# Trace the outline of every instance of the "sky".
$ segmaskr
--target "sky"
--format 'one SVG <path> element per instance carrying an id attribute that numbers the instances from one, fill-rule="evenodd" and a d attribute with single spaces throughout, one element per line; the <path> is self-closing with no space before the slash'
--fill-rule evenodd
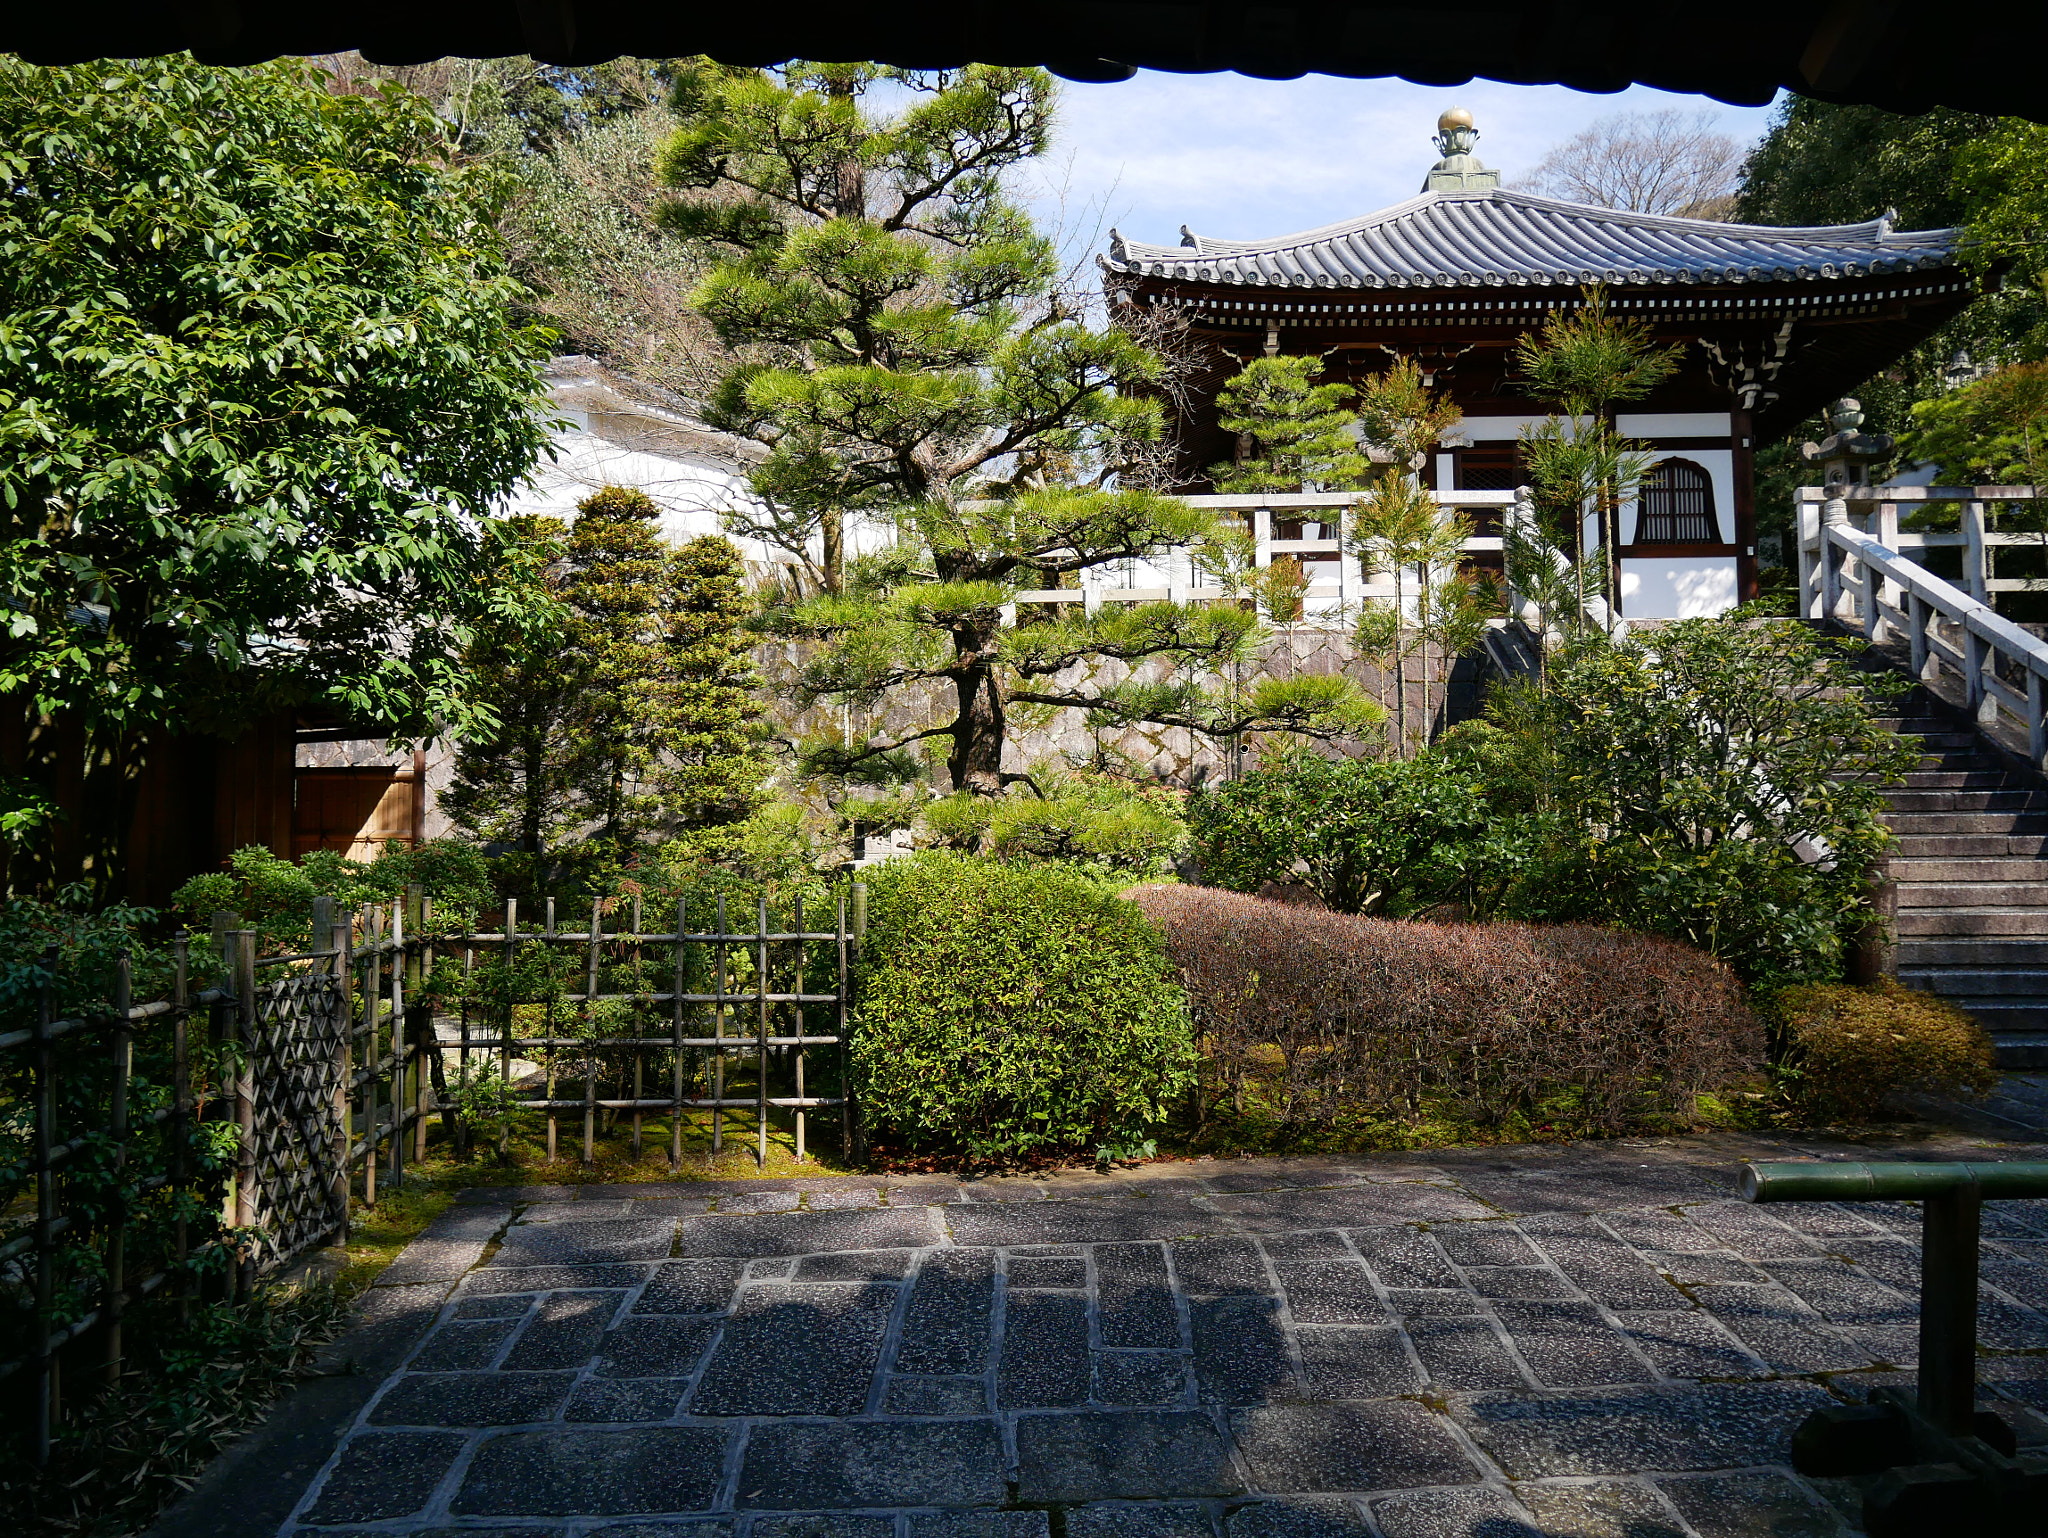
<path id="1" fill-rule="evenodd" d="M 1479 131 L 1476 154 L 1510 186 L 1550 148 L 1607 114 L 1676 108 L 1713 111 L 1723 131 L 1747 143 L 1762 134 L 1771 112 L 1637 87 L 1611 95 L 1479 81 L 1448 89 L 1389 79 L 1358 81 L 1319 76 L 1276 82 L 1229 74 L 1194 75 L 1142 72 L 1130 82 L 1064 85 L 1058 141 L 1039 171 L 1044 180 L 1033 199 L 1040 217 L 1082 250 L 1101 249 L 1111 225 L 1133 239 L 1174 246 L 1183 223 L 1204 236 L 1244 239 L 1278 236 L 1362 215 L 1414 196 L 1437 155 L 1429 141 L 1440 113 L 1453 105 L 1469 108 Z"/>

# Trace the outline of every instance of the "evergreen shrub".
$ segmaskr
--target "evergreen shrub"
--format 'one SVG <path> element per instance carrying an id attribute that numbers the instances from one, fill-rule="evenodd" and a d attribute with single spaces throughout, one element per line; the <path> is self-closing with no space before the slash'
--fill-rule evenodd
<path id="1" fill-rule="evenodd" d="M 943 1148 L 987 1160 L 1136 1142 L 1192 1080 L 1195 1055 L 1185 1002 L 1154 928 L 1135 907 L 1058 866 L 1012 866 L 947 851 L 930 851 L 887 864 L 873 876 L 851 1051 L 860 1109 L 871 1128 L 917 1147 Z"/>
<path id="2" fill-rule="evenodd" d="M 1154 885 L 1127 894 L 1165 932 L 1167 952 L 1185 985 L 1204 1057 L 1203 1106 L 1221 1103 L 1302 1128 L 1362 1118 L 1411 1124 L 1446 1117 L 1480 1127 L 1610 1133 L 1697 1120 L 1699 1097 L 1761 1077 L 1764 1035 L 1732 970 L 1709 955 L 1675 942 L 1586 925 L 1453 925 L 1379 919 L 1281 903 L 1210 888 Z"/>
<path id="3" fill-rule="evenodd" d="M 1874 988 L 1834 984 L 1792 986 L 1778 990 L 1764 1006 L 1793 1105 L 1810 1120 L 1859 1121 L 1877 1116 L 1887 1096 L 1902 1090 L 1941 1095 L 1982 1095 L 1993 1086 L 1996 1076 L 1994 1044 L 1966 1012 L 1936 997 L 1887 981 Z"/>

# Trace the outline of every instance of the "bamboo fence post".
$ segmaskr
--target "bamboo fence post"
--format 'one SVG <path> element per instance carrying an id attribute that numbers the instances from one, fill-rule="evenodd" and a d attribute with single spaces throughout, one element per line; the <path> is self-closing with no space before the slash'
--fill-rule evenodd
<path id="1" fill-rule="evenodd" d="M 458 1012 L 460 1046 L 459 1055 L 458 1086 L 465 1087 L 470 1084 L 471 1066 L 471 1037 L 469 1013 L 471 983 L 474 973 L 475 950 L 473 944 L 465 941 L 462 953 L 462 973 L 463 979 Z M 465 1120 L 460 1122 L 457 1135 L 459 1151 L 466 1159 L 474 1145 L 474 1133 Z"/>
<path id="2" fill-rule="evenodd" d="M 364 1203 L 369 1209 L 375 1206 L 379 1141 L 377 1127 L 379 1113 L 377 1093 L 381 1061 L 379 1045 L 382 985 L 381 912 L 372 905 L 363 910 L 367 944 L 363 960 L 362 991 L 364 1023 L 363 1082 L 360 1099 L 363 1128 Z"/>
<path id="3" fill-rule="evenodd" d="M 514 970 L 518 903 L 515 896 L 506 901 L 504 945 L 505 996 L 499 1039 L 500 1071 L 504 1097 L 501 1101 L 497 1155 L 501 1163 L 509 1158 L 511 1055 L 515 1006 L 511 1000 L 511 983 Z"/>
<path id="4" fill-rule="evenodd" d="M 54 1256 L 55 1188 L 52 1155 L 56 1114 L 52 1025 L 54 982 L 58 957 L 57 946 L 51 945 L 42 952 L 43 976 L 37 995 L 34 1128 L 33 1134 L 36 1181 L 36 1307 L 33 1322 L 34 1455 L 38 1468 L 47 1464 L 58 1410 L 58 1370 L 49 1345 L 54 1307 Z"/>
<path id="5" fill-rule="evenodd" d="M 645 1034 L 641 1024 L 640 1009 L 636 1006 L 634 1014 L 634 1032 L 635 1044 L 632 1054 L 634 1108 L 632 1112 L 631 1133 L 632 1159 L 635 1166 L 639 1165 L 642 1155 L 643 1114 L 639 1104 L 644 1095 L 643 1082 L 644 1053 L 638 1041 Z M 633 939 L 631 950 L 631 965 L 636 992 L 650 992 L 641 971 L 643 954 L 639 940 L 642 924 L 642 899 L 637 896 L 632 899 L 631 928 Z"/>
<path id="6" fill-rule="evenodd" d="M 727 915 L 725 894 L 721 893 L 717 899 L 717 929 L 714 944 L 715 953 L 714 1020 L 712 1067 L 714 1080 L 711 1099 L 713 1103 L 712 1138 L 710 1157 L 713 1162 L 721 1155 L 724 1112 L 724 1078 L 725 1056 L 723 1048 L 726 1009 L 727 958 L 726 953 Z"/>
<path id="7" fill-rule="evenodd" d="M 415 936 L 407 956 L 409 995 L 416 1000 L 410 1038 L 413 1043 L 416 1122 L 413 1155 L 418 1164 L 426 1161 L 429 1124 L 437 1102 L 448 1116 L 438 1034 L 427 989 L 433 962 L 433 949 L 427 932 L 432 907 L 422 884 L 413 882 L 406 887 L 408 925 Z"/>
<path id="8" fill-rule="evenodd" d="M 805 1085 L 805 1059 L 802 997 L 804 989 L 806 946 L 802 899 L 800 894 L 793 899 L 795 946 L 795 971 L 792 992 L 796 999 L 792 1007 L 796 1045 L 793 1052 L 793 1075 L 796 1104 L 794 1110 L 794 1149 L 796 1162 L 801 1165 L 806 1158 Z"/>
<path id="9" fill-rule="evenodd" d="M 848 1159 L 854 1158 L 854 1134 L 848 1037 L 849 1000 L 848 995 L 849 940 L 846 890 L 842 888 L 836 895 L 836 941 L 837 965 L 835 1019 L 838 1045 L 838 1061 L 840 1070 L 842 1129 L 842 1156 Z"/>
<path id="10" fill-rule="evenodd" d="M 103 1376 L 108 1389 L 117 1388 L 121 1374 L 123 1320 L 126 1282 L 125 1251 L 127 1200 L 119 1179 L 125 1168 L 129 1130 L 128 1095 L 132 1065 L 132 960 L 125 948 L 115 961 L 113 1056 L 113 1090 L 108 1129 L 113 1145 L 112 1159 L 115 1174 L 114 1211 L 108 1230 L 105 1254 L 106 1279 L 104 1286 L 105 1328 Z"/>
<path id="11" fill-rule="evenodd" d="M 672 1171 L 680 1171 L 682 1161 L 684 1070 L 684 1008 L 683 997 L 685 978 L 683 937 L 686 929 L 686 899 L 679 899 L 676 910 L 672 989 L 672 1028 L 674 1047 L 672 1070 L 671 1151 L 670 1160 Z"/>
<path id="12" fill-rule="evenodd" d="M 769 966 L 767 909 L 766 896 L 757 898 L 756 982 L 757 1034 L 757 1168 L 765 1170 L 767 1159 L 768 1127 L 768 1004 L 766 996 Z"/>
<path id="13" fill-rule="evenodd" d="M 600 900 L 593 896 L 586 962 L 586 983 L 583 1013 L 584 1102 L 583 1107 L 582 1167 L 588 1171 L 594 1164 L 596 1061 L 596 1023 L 595 1009 L 602 914 Z"/>
<path id="14" fill-rule="evenodd" d="M 186 1209 L 190 1198 L 188 1152 L 191 1129 L 191 1108 L 189 1056 L 189 941 L 185 931 L 179 931 L 173 940 L 173 1095 L 169 1168 L 174 1206 L 172 1249 L 176 1275 L 173 1290 L 180 1328 L 190 1322 L 190 1277 L 186 1269 L 189 1257 L 189 1227 Z M 346 1162 L 342 1166 L 345 1192 Z"/>
<path id="15" fill-rule="evenodd" d="M 236 992 L 238 996 L 237 1018 L 242 1059 L 236 1082 L 236 1112 L 239 1143 L 235 1201 L 236 1227 L 247 1231 L 254 1228 L 258 1220 L 256 1177 L 254 1064 L 256 1036 L 255 950 L 257 937 L 254 929 L 238 929 L 234 934 Z M 255 1280 L 256 1261 L 246 1237 L 238 1248 L 237 1296 L 246 1300 Z"/>
<path id="16" fill-rule="evenodd" d="M 854 1001 L 853 968 L 857 966 L 867 925 L 867 884 L 857 882 L 850 885 L 851 913 L 851 963 L 842 966 L 842 992 L 849 1015 Z M 851 1133 L 851 1158 L 864 1162 L 866 1151 L 865 1128 L 854 1100 L 850 1075 L 850 1025 L 842 1019 L 842 1051 L 849 1066 L 849 1075 L 842 1087 L 843 1113 Z"/>
<path id="17" fill-rule="evenodd" d="M 336 1206 L 336 1242 L 345 1248 L 350 1238 L 350 1173 L 352 1148 L 350 1081 L 352 1073 L 353 1000 L 352 925 L 346 916 L 336 919 L 333 898 L 316 900 L 316 919 L 320 902 L 327 904 L 327 949 L 331 951 L 330 974 L 335 980 L 334 1014 L 337 1022 L 335 1110 L 336 1114 L 334 1198 Z"/>
<path id="18" fill-rule="evenodd" d="M 402 901 L 393 900 L 387 949 L 389 958 L 389 1032 L 391 1075 L 388 1094 L 390 1117 L 389 1173 L 393 1190 L 402 1190 L 405 1159 L 404 1141 L 407 1088 L 408 1034 L 405 1023 L 404 962 L 406 939 Z"/>

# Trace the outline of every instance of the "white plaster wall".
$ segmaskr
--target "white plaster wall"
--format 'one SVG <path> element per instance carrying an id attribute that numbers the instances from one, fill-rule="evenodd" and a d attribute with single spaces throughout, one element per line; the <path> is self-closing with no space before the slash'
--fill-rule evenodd
<path id="1" fill-rule="evenodd" d="M 1735 557 L 1684 557 L 1665 559 L 1624 558 L 1621 562 L 1622 614 L 1629 619 L 1676 619 L 1714 616 L 1734 607 L 1737 601 L 1737 569 Z"/>
<path id="2" fill-rule="evenodd" d="M 1732 416 L 1726 413 L 1636 413 L 1616 415 L 1617 430 L 1625 436 L 1650 440 L 1681 437 L 1728 437 L 1733 431 Z"/>

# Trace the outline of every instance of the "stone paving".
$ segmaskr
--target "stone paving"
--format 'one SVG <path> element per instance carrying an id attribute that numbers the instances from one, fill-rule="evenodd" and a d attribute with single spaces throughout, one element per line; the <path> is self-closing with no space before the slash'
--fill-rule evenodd
<path id="1" fill-rule="evenodd" d="M 370 1296 L 366 1332 L 404 1318 L 410 1332 L 347 1425 L 326 1430 L 328 1456 L 276 1531 L 301 1538 L 466 1534 L 505 1538 L 1339 1538 L 1748 1538 L 1820 1538 L 1854 1531 L 1854 1482 L 1803 1480 L 1786 1466 L 1789 1431 L 1814 1407 L 1899 1377 L 1915 1358 L 1918 1216 L 1906 1206 L 1744 1206 L 1730 1192 L 1743 1158 L 1886 1157 L 1886 1150 L 1729 1137 L 1653 1143 L 1162 1165 L 1124 1174 L 964 1182 L 930 1178 L 498 1189 L 474 1192 L 404 1253 Z M 1982 1323 L 1986 1401 L 2032 1446 L 2048 1431 L 2048 1201 L 1987 1205 Z M 1889 1157 L 2040 1158 L 2048 1149 L 1948 1139 Z"/>

